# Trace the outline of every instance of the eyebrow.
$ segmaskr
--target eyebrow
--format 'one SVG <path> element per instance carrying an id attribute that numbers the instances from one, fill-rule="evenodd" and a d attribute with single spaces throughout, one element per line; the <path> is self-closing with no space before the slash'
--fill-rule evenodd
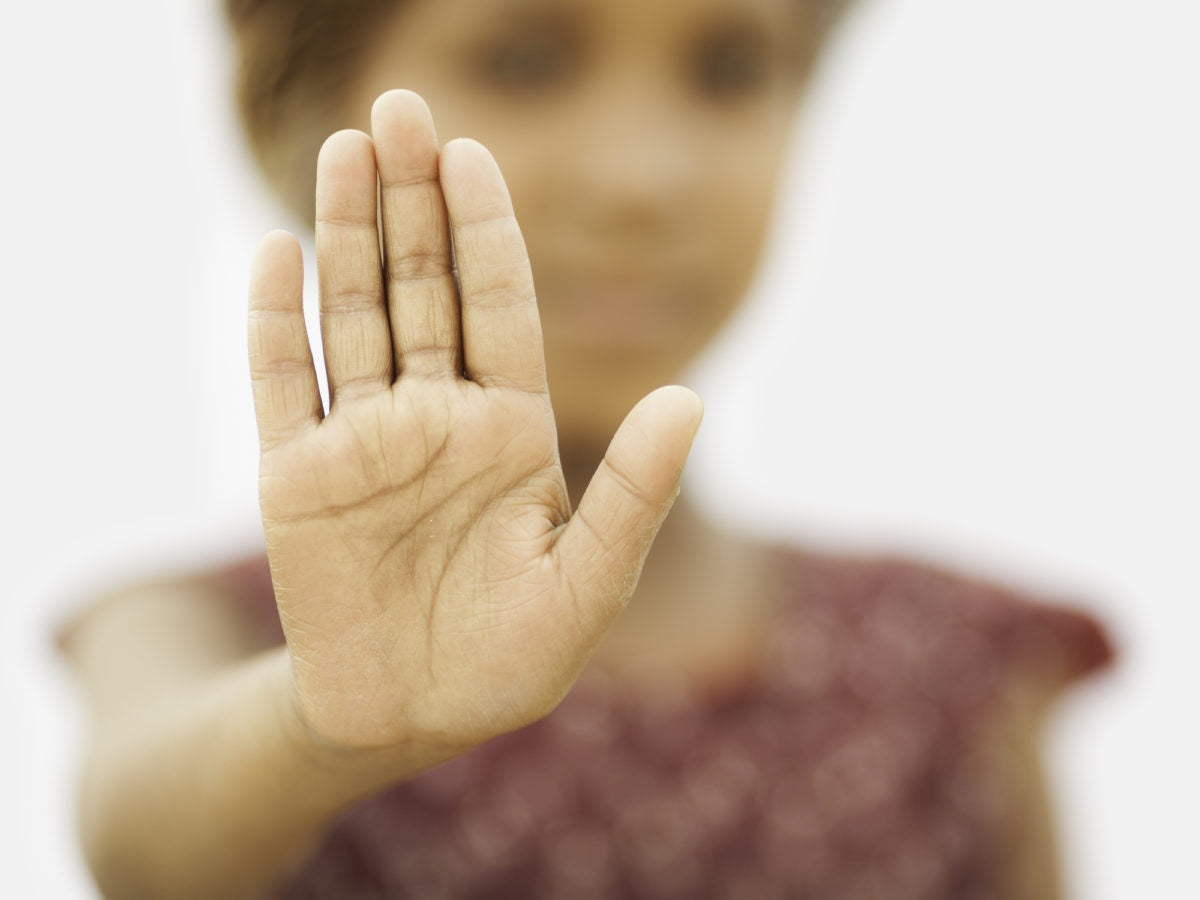
<path id="1" fill-rule="evenodd" d="M 495 24 L 495 20 L 499 20 L 501 24 L 518 24 L 531 22 L 541 24 L 565 23 L 578 20 L 584 11 L 580 3 L 566 3 L 547 0 L 487 0 L 480 2 L 476 1 L 472 7 L 472 12 L 478 12 L 478 19 L 491 19 L 490 24 Z"/>
<path id="2" fill-rule="evenodd" d="M 576 3 L 568 7 L 561 3 L 547 2 L 543 0 L 527 0 L 517 3 L 495 0 L 491 2 L 484 2 L 474 9 L 479 14 L 473 16 L 473 22 L 466 39 L 476 41 L 492 36 L 518 37 L 529 31 L 545 32 L 549 31 L 564 35 L 577 35 L 581 30 L 581 11 Z"/>
<path id="3" fill-rule="evenodd" d="M 787 57 L 800 56 L 806 44 L 803 25 L 810 17 L 804 12 L 808 4 L 799 0 L 778 3 L 743 0 L 710 0 L 710 2 L 693 2 L 690 41 L 694 44 L 705 42 L 715 31 L 736 30 L 751 36 L 764 33 L 771 46 L 780 49 Z M 466 40 L 478 41 L 493 35 L 518 36 L 527 31 L 553 32 L 559 35 L 579 37 L 592 25 L 601 26 L 603 17 L 595 9 L 605 0 L 476 0 L 471 6 L 473 25 Z"/>

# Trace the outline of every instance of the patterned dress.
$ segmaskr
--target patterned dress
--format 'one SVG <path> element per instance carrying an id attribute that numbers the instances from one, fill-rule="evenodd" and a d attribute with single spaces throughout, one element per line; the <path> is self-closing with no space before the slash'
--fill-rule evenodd
<path id="1" fill-rule="evenodd" d="M 1019 795 L 995 724 L 1034 694 L 1046 699 L 1067 683 L 1108 663 L 1112 653 L 1102 630 L 1086 615 L 1029 601 L 1006 590 L 903 561 L 846 559 L 791 553 L 783 558 L 793 595 L 779 610 L 766 651 L 745 683 L 720 695 L 632 694 L 587 673 L 552 715 L 359 804 L 331 829 L 322 846 L 278 894 L 279 900 L 621 898 L 816 898 L 820 900 L 979 900 L 1004 896 L 1006 845 Z M 227 572 L 232 591 L 264 627 L 280 637 L 264 560 L 255 560 Z"/>

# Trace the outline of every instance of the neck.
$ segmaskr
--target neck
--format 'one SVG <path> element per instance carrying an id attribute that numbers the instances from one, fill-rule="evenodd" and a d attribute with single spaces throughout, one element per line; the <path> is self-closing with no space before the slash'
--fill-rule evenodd
<path id="1" fill-rule="evenodd" d="M 604 456 L 606 447 L 590 444 L 560 445 L 560 456 L 572 509 L 577 508 L 586 488 Z"/>

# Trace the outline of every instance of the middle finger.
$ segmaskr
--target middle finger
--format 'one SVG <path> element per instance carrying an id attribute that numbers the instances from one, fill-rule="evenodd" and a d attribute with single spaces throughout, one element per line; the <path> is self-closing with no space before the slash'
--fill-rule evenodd
<path id="1" fill-rule="evenodd" d="M 461 372 L 460 318 L 445 205 L 440 184 L 438 143 L 431 114 L 423 99 L 410 91 L 394 90 L 381 95 L 372 110 L 372 126 L 379 169 L 385 274 L 396 374 L 400 375 L 455 376 Z"/>

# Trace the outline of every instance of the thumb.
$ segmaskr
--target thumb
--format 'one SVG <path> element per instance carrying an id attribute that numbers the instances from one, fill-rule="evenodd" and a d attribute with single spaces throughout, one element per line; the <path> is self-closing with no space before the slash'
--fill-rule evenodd
<path id="1" fill-rule="evenodd" d="M 681 474 L 704 411 L 697 395 L 684 387 L 672 386 L 656 390 L 641 400 L 625 418 L 612 440 L 579 505 L 556 545 L 558 564 L 570 596 L 575 599 L 581 626 L 598 638 L 631 597 L 650 546 L 677 495 Z"/>

